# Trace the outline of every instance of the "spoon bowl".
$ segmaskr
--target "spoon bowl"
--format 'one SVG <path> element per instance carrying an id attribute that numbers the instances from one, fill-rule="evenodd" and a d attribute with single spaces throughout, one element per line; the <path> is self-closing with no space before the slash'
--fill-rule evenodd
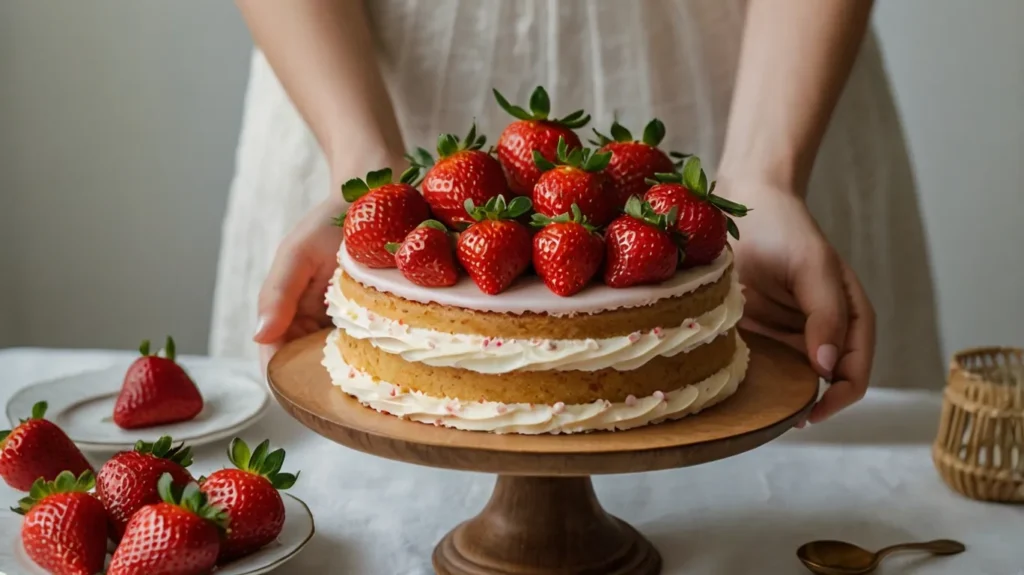
<path id="1" fill-rule="evenodd" d="M 962 543 L 945 539 L 919 543 L 905 543 L 884 548 L 876 552 L 872 552 L 850 543 L 831 540 L 814 541 L 803 545 L 797 550 L 797 556 L 809 570 L 817 575 L 859 575 L 869 573 L 875 570 L 883 558 L 891 553 L 901 551 L 920 551 L 938 555 L 951 555 L 963 552 L 966 548 Z"/>

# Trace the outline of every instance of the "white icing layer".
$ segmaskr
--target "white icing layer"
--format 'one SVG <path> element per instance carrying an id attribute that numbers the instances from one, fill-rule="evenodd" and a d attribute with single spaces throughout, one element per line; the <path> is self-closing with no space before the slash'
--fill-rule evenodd
<path id="1" fill-rule="evenodd" d="M 365 405 L 378 411 L 424 423 L 429 423 L 463 430 L 521 434 L 570 433 L 599 430 L 623 430 L 694 414 L 719 402 L 733 394 L 745 376 L 749 359 L 749 350 L 737 334 L 737 351 L 728 366 L 701 382 L 678 389 L 641 398 L 628 398 L 626 402 L 616 403 L 599 400 L 592 403 L 567 405 L 559 403 L 554 405 L 506 404 L 495 402 L 466 402 L 405 391 L 387 382 L 377 381 L 364 372 L 352 368 L 345 363 L 338 345 L 338 329 L 327 338 L 323 362 L 336 385 Z"/>
<path id="2" fill-rule="evenodd" d="M 462 276 L 456 285 L 444 288 L 431 288 L 418 286 L 405 279 L 397 269 L 372 269 L 354 262 L 342 245 L 337 257 L 341 268 L 358 283 L 416 302 L 438 304 L 482 311 L 516 314 L 529 313 L 545 313 L 556 316 L 596 313 L 613 309 L 641 307 L 665 298 L 676 297 L 693 291 L 704 285 L 717 281 L 732 262 L 732 252 L 727 249 L 711 264 L 682 271 L 665 282 L 655 285 L 616 289 L 600 284 L 593 284 L 571 297 L 560 297 L 550 291 L 537 276 L 520 277 L 507 291 L 495 296 L 484 294 L 467 276 Z"/>
<path id="3" fill-rule="evenodd" d="M 348 336 L 367 341 L 382 351 L 400 356 L 407 361 L 442 367 L 455 367 L 480 373 L 497 374 L 519 371 L 571 370 L 592 371 L 608 368 L 626 371 L 638 368 L 657 356 L 674 356 L 711 341 L 735 326 L 742 316 L 744 300 L 740 286 L 733 273 L 731 290 L 720 306 L 680 326 L 673 326 L 611 338 L 578 340 L 504 339 L 471 334 L 454 334 L 410 326 L 373 313 L 345 297 L 338 284 L 340 269 L 337 273 L 327 294 L 328 310 L 336 326 L 344 330 Z"/>

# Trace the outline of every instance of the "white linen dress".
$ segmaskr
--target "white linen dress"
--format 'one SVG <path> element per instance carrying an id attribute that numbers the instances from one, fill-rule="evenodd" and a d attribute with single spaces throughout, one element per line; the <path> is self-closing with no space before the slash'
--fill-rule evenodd
<path id="1" fill-rule="evenodd" d="M 721 152 L 737 66 L 746 0 L 461 0 L 368 0 L 380 61 L 407 145 L 433 148 L 438 132 L 463 133 L 474 119 L 492 143 L 510 119 L 493 101 L 491 86 L 498 88 L 513 102 L 525 103 L 537 84 L 547 87 L 556 115 L 583 107 L 595 117 L 591 125 L 605 130 L 615 116 L 637 134 L 651 117 L 662 118 L 668 129 L 665 148 L 700 154 L 713 177 Z M 826 234 L 859 275 L 878 312 L 878 342 L 873 384 L 885 386 L 938 388 L 943 383 L 932 284 L 914 181 L 903 137 L 875 38 L 869 34 L 826 135 L 810 182 L 808 203 Z M 257 294 L 279 242 L 303 213 L 329 192 L 329 174 L 323 155 L 258 49 L 253 55 L 234 178 L 224 225 L 210 343 L 212 355 L 257 357 L 251 335 L 255 328 Z"/>

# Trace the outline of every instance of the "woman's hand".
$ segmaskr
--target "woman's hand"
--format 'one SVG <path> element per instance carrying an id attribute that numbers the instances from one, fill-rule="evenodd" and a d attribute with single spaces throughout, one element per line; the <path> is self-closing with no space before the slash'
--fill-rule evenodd
<path id="1" fill-rule="evenodd" d="M 806 354 L 820 375 L 832 384 L 810 414 L 810 423 L 820 422 L 863 397 L 869 382 L 875 343 L 875 318 L 873 308 L 855 274 L 832 248 L 811 216 L 799 194 L 756 181 L 739 181 L 720 178 L 716 194 L 744 204 L 753 210 L 738 222 L 741 240 L 734 246 L 737 272 L 745 288 L 746 304 L 742 327 L 778 340 Z"/>
<path id="2" fill-rule="evenodd" d="M 253 339 L 260 344 L 260 359 L 264 371 L 272 355 L 284 343 L 317 331 L 330 325 L 324 300 L 329 281 L 337 266 L 336 256 L 343 237 L 342 229 L 334 225 L 333 220 L 345 210 L 340 198 L 333 198 L 314 207 L 283 240 L 277 251 L 269 272 L 260 290 L 258 301 L 258 327 Z"/>

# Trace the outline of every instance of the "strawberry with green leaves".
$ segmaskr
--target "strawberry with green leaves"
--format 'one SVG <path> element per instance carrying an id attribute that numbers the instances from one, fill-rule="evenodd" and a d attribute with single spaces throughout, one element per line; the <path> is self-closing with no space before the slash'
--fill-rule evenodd
<path id="1" fill-rule="evenodd" d="M 189 483 L 183 488 L 175 484 L 172 474 L 164 473 L 158 480 L 156 487 L 161 501 L 145 506 L 133 515 L 111 561 L 107 575 L 206 575 L 215 567 L 220 548 L 220 541 L 230 522 L 227 513 L 219 506 L 210 504 L 196 483 Z"/>
<path id="2" fill-rule="evenodd" d="M 220 561 L 227 561 L 253 553 L 277 538 L 283 528 L 285 519 L 285 508 L 279 490 L 286 490 L 293 486 L 299 475 L 281 472 L 285 457 L 284 449 L 269 451 L 269 441 L 262 442 L 251 453 L 247 444 L 239 438 L 234 438 L 228 449 L 228 457 L 236 467 L 219 470 L 202 480 L 200 486 L 211 504 L 218 505 L 227 513 L 231 520 L 231 527 L 221 545 Z"/>
<path id="3" fill-rule="evenodd" d="M 67 470 L 77 475 L 85 471 L 93 472 L 93 468 L 65 432 L 52 422 L 44 418 L 48 406 L 47 402 L 38 402 L 33 406 L 31 416 L 27 419 L 23 419 L 13 430 L 0 432 L 0 475 L 9 486 L 20 491 L 28 491 L 39 477 L 49 481 L 54 480 L 63 471 Z"/>
<path id="4" fill-rule="evenodd" d="M 515 195 L 529 195 L 541 174 L 534 160 L 534 151 L 538 152 L 549 161 L 554 162 L 559 139 L 564 139 L 570 150 L 581 147 L 580 139 L 573 130 L 581 128 L 591 120 L 581 109 L 560 119 L 550 119 L 550 99 L 543 87 L 537 87 L 531 95 L 528 111 L 511 103 L 497 90 L 493 91 L 498 104 L 517 120 L 507 126 L 499 137 L 496 148 L 498 158 L 505 172 L 510 188 Z"/>
<path id="5" fill-rule="evenodd" d="M 549 161 L 538 151 L 534 151 L 534 162 L 542 173 L 532 191 L 533 208 L 537 213 L 551 217 L 570 212 L 571 206 L 576 205 L 594 226 L 602 227 L 612 219 L 617 211 L 610 182 L 602 171 L 609 163 L 612 156 L 611 152 L 593 153 L 587 148 L 568 149 L 566 141 L 560 137 L 556 150 L 557 164 Z"/>
<path id="6" fill-rule="evenodd" d="M 603 261 L 605 248 L 603 240 L 574 202 L 569 213 L 565 213 L 553 218 L 540 214 L 534 214 L 533 220 L 534 224 L 543 228 L 533 237 L 533 266 L 546 285 L 553 293 L 565 297 L 573 295 L 583 289 L 598 272 Z"/>
<path id="7" fill-rule="evenodd" d="M 665 135 L 665 126 L 659 119 L 653 119 L 646 125 L 641 140 L 635 140 L 631 132 L 617 122 L 612 122 L 610 138 L 594 129 L 597 140 L 591 143 L 600 146 L 600 152 L 608 152 L 612 155 L 605 172 L 610 181 L 616 210 L 623 209 L 628 198 L 633 196 L 642 197 L 651 185 L 645 181 L 659 173 L 667 173 L 675 170 L 676 164 L 672 158 L 658 147 Z M 673 155 L 681 158 L 686 156 L 673 152 Z"/>
<path id="8" fill-rule="evenodd" d="M 624 214 L 612 222 L 606 230 L 606 263 L 604 277 L 605 284 L 614 288 L 623 288 L 636 285 L 660 283 L 672 277 L 677 269 L 680 257 L 680 238 L 673 232 L 678 210 L 674 207 L 666 214 L 659 214 L 647 203 L 634 196 L 627 201 Z"/>
<path id="9" fill-rule="evenodd" d="M 727 233 L 738 239 L 739 232 L 733 218 L 745 216 L 749 211 L 747 207 L 714 194 L 715 182 L 709 183 L 698 157 L 692 156 L 686 160 L 682 173 L 659 173 L 650 181 L 654 184 L 646 194 L 645 199 L 657 213 L 665 214 L 674 209 L 678 215 L 674 228 L 686 238 L 685 256 L 683 262 L 684 268 L 711 264 L 727 245 Z"/>
<path id="10" fill-rule="evenodd" d="M 386 249 L 386 243 L 402 241 L 409 232 L 422 222 L 430 217 L 429 208 L 423 197 L 413 186 L 418 175 L 418 168 L 412 167 L 402 174 L 399 182 L 392 183 L 392 171 L 388 168 L 368 173 L 365 179 L 353 178 L 343 184 L 342 191 L 345 200 L 351 203 L 346 213 L 338 218 L 335 223 L 343 227 L 345 249 L 352 259 L 361 264 L 371 268 L 395 268 L 395 259 Z"/>
<path id="11" fill-rule="evenodd" d="M 128 368 L 114 408 L 113 417 L 115 424 L 124 429 L 133 429 L 191 420 L 202 411 L 204 403 L 201 393 L 187 373 L 176 361 L 175 342 L 168 336 L 162 355 L 150 353 L 150 341 L 143 341 L 139 348 L 141 356 Z"/>
<path id="12" fill-rule="evenodd" d="M 471 222 L 463 207 L 467 198 L 478 205 L 483 205 L 491 198 L 507 193 L 507 185 L 501 163 L 482 148 L 487 138 L 483 134 L 477 135 L 475 123 L 461 143 L 452 133 L 439 136 L 437 146 L 438 159 L 435 163 L 429 152 L 421 148 L 408 158 L 413 165 L 426 170 L 421 187 L 425 199 L 436 218 L 453 229 L 459 229 Z"/>
<path id="13" fill-rule="evenodd" d="M 444 224 L 435 220 L 427 220 L 411 231 L 401 243 L 387 243 L 386 249 L 394 255 L 397 267 L 404 277 L 414 284 L 429 287 L 446 287 L 454 285 L 458 280 L 458 272 L 453 252 L 453 241 Z"/>
<path id="14" fill-rule="evenodd" d="M 162 474 L 169 473 L 177 485 L 184 485 L 193 480 L 186 468 L 192 463 L 191 448 L 181 444 L 173 446 L 171 437 L 163 436 L 154 443 L 138 441 L 133 450 L 120 452 L 116 454 L 102 466 L 97 477 L 97 494 L 107 510 L 110 521 L 112 538 L 116 541 L 120 539 L 131 516 L 144 506 L 161 500 L 157 488 L 157 483 Z"/>
<path id="15" fill-rule="evenodd" d="M 52 482 L 40 478 L 32 484 L 28 497 L 21 499 L 13 511 L 24 516 L 21 531 L 22 544 L 30 559 L 48 572 L 57 575 L 95 575 L 103 570 L 107 547 L 106 514 L 102 504 L 89 492 L 95 483 L 91 470 L 85 470 L 77 477 L 70 471 L 61 472 Z"/>
<path id="16" fill-rule="evenodd" d="M 490 200 L 483 206 L 475 206 L 471 200 L 467 200 L 465 208 L 475 222 L 458 236 L 456 252 L 458 260 L 470 277 L 484 293 L 495 295 L 507 289 L 530 265 L 532 250 L 530 232 L 524 225 L 515 220 L 530 211 L 531 201 L 524 197 L 517 197 L 507 204 L 503 195 Z"/>

